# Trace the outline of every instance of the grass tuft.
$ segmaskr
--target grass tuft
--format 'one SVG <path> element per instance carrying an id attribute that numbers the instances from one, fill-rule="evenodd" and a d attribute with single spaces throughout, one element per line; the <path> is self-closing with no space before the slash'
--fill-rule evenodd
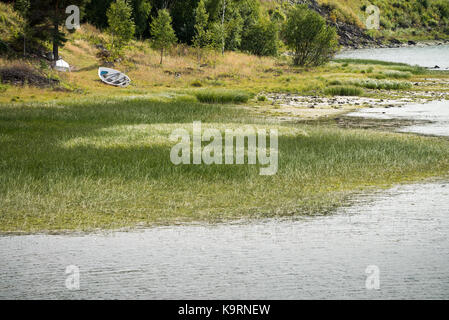
<path id="1" fill-rule="evenodd" d="M 325 94 L 335 96 L 361 96 L 364 92 L 363 90 L 357 87 L 353 86 L 341 85 L 337 85 L 339 86 L 332 86 L 328 88 L 325 90 Z"/>
<path id="2" fill-rule="evenodd" d="M 409 82 L 387 81 L 373 80 L 359 80 L 355 81 L 351 81 L 350 83 L 355 86 L 369 89 L 378 90 L 399 90 L 410 89 L 413 85 Z"/>
<path id="3" fill-rule="evenodd" d="M 246 103 L 252 96 L 248 93 L 243 91 L 233 90 L 200 90 L 195 92 L 195 95 L 198 100 L 203 103 L 215 103 L 219 104 L 236 103 L 234 104 L 242 103 Z"/>

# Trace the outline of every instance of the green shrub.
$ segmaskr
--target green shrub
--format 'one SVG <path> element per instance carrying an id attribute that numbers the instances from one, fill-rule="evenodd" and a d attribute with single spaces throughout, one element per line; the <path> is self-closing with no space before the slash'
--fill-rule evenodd
<path id="1" fill-rule="evenodd" d="M 342 85 L 343 84 L 342 81 L 338 80 L 333 80 L 329 82 L 329 85 L 334 86 L 338 85 Z"/>
<path id="2" fill-rule="evenodd" d="M 261 95 L 257 97 L 257 99 L 260 103 L 261 102 L 267 101 L 267 97 L 265 95 Z"/>
<path id="3" fill-rule="evenodd" d="M 0 93 L 4 92 L 8 89 L 8 85 L 5 85 L 0 83 Z"/>
<path id="4" fill-rule="evenodd" d="M 334 56 L 338 49 L 337 34 L 335 28 L 328 26 L 325 19 L 316 12 L 308 8 L 307 5 L 297 5 L 292 8 L 288 14 L 288 17 L 283 29 L 283 37 L 288 48 L 294 52 L 293 61 L 295 65 L 304 66 L 317 66 L 326 63 Z"/>
<path id="5" fill-rule="evenodd" d="M 208 103 L 218 103 L 222 104 L 229 103 L 246 103 L 252 96 L 248 93 L 243 91 L 231 90 L 211 90 L 200 90 L 194 93 L 199 102 Z"/>
<path id="6" fill-rule="evenodd" d="M 359 96 L 363 94 L 364 92 L 363 90 L 357 87 L 353 86 L 331 86 L 325 90 L 325 94 L 335 96 Z"/>
<path id="7" fill-rule="evenodd" d="M 201 81 L 200 80 L 196 80 L 192 82 L 191 85 L 191 86 L 196 87 L 202 87 L 203 85 Z"/>
<path id="8" fill-rule="evenodd" d="M 264 19 L 260 19 L 256 24 L 250 26 L 248 30 L 246 31 L 241 45 L 241 49 L 255 55 L 260 56 L 276 56 L 278 53 L 278 43 L 279 45 L 278 29 L 276 23 Z"/>

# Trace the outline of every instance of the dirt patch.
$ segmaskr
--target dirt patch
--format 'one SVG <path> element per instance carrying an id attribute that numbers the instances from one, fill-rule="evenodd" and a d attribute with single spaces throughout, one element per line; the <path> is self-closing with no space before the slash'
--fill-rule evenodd
<path id="1" fill-rule="evenodd" d="M 40 87 L 47 87 L 59 84 L 59 80 L 49 78 L 39 73 L 31 67 L 24 65 L 15 65 L 11 66 L 4 66 L 0 67 L 0 79 L 1 83 L 24 86 L 26 84 L 33 86 Z"/>

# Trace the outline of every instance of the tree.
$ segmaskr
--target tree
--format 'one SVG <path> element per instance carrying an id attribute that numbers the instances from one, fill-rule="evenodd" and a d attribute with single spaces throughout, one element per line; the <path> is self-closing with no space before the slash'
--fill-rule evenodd
<path id="1" fill-rule="evenodd" d="M 63 46 L 67 40 L 65 30 L 63 26 L 67 18 L 66 9 L 69 5 L 74 5 L 78 7 L 82 10 L 88 0 L 34 0 L 29 2 L 31 3 L 26 15 L 28 23 L 29 29 L 33 38 L 45 41 L 51 41 L 53 45 L 53 60 L 59 60 L 59 47 Z"/>
<path id="2" fill-rule="evenodd" d="M 133 37 L 135 32 L 135 26 L 134 22 L 132 18 L 132 9 L 127 0 L 116 0 L 116 2 L 112 3 L 106 14 L 108 19 L 109 26 L 107 31 L 112 35 L 111 50 L 114 56 L 120 55 L 122 50 L 124 46 L 126 46 Z"/>
<path id="3" fill-rule="evenodd" d="M 243 41 L 242 49 L 258 56 L 276 56 L 278 53 L 278 47 L 279 41 L 277 24 L 265 18 L 261 18 L 257 23 L 249 27 L 249 28 L 245 34 L 245 41 Z"/>
<path id="4" fill-rule="evenodd" d="M 103 29 L 107 28 L 108 24 L 107 16 L 105 14 L 111 5 L 115 0 L 100 0 L 102 1 L 95 0 L 91 0 L 86 6 L 86 20 L 98 28 Z"/>
<path id="5" fill-rule="evenodd" d="M 141 39 L 143 35 L 148 26 L 148 20 L 151 10 L 152 6 L 149 0 L 132 0 L 133 13 L 132 16 L 135 23 L 136 31 L 137 34 Z"/>
<path id="6" fill-rule="evenodd" d="M 167 9 L 158 10 L 158 14 L 157 18 L 152 21 L 151 25 L 151 30 L 153 38 L 153 46 L 161 52 L 161 56 L 160 65 L 163 61 L 164 52 L 174 44 L 177 42 L 177 38 L 171 24 L 172 23 L 172 19 Z"/>
<path id="7" fill-rule="evenodd" d="M 225 26 L 225 32 L 226 36 L 225 47 L 228 50 L 236 50 L 240 48 L 242 40 L 242 36 L 243 26 L 244 21 L 239 12 L 240 11 L 231 11 L 229 15 L 229 19 Z"/>
<path id="8" fill-rule="evenodd" d="M 291 9 L 287 16 L 287 20 L 284 26 L 283 33 L 283 37 L 289 49 L 294 50 L 294 64 L 302 66 L 317 66 L 329 61 L 336 52 L 338 48 L 337 34 L 335 28 L 327 26 L 325 19 L 314 11 L 308 9 L 307 5 L 297 5 Z"/>
<path id="9" fill-rule="evenodd" d="M 208 30 L 208 24 L 209 16 L 206 10 L 204 0 L 200 0 L 200 1 L 196 10 L 195 23 L 195 34 L 193 40 L 193 46 L 196 48 L 202 48 L 206 47 L 209 43 L 210 37 Z"/>
<path id="10" fill-rule="evenodd" d="M 210 41 L 210 33 L 208 29 L 208 24 L 209 16 L 206 11 L 205 4 L 204 0 L 200 0 L 200 1 L 196 10 L 195 29 L 195 34 L 193 40 L 193 47 L 198 49 L 198 60 L 201 61 L 201 50 L 209 45 Z"/>

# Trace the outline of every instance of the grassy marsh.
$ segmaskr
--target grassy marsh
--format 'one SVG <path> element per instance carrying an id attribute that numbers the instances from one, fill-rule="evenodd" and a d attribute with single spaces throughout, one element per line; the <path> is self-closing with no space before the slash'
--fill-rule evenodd
<path id="1" fill-rule="evenodd" d="M 403 134 L 383 133 L 365 130 L 345 130 L 333 125 L 296 125 L 267 123 L 247 109 L 232 105 L 203 104 L 191 101 L 135 98 L 131 99 L 85 99 L 78 102 L 0 105 L 0 232 L 28 232 L 74 230 L 91 230 L 97 228 L 114 228 L 194 221 L 208 221 L 302 214 L 323 214 L 342 204 L 348 196 L 362 189 L 389 185 L 447 173 L 449 169 L 449 141 Z M 249 125 L 262 128 L 277 128 L 279 132 L 279 170 L 276 176 L 259 176 L 258 165 L 173 165 L 170 161 L 170 149 L 174 143 L 168 138 L 173 129 L 180 128 L 191 130 L 193 120 L 201 120 L 204 127 L 213 127 L 221 130 Z"/>

